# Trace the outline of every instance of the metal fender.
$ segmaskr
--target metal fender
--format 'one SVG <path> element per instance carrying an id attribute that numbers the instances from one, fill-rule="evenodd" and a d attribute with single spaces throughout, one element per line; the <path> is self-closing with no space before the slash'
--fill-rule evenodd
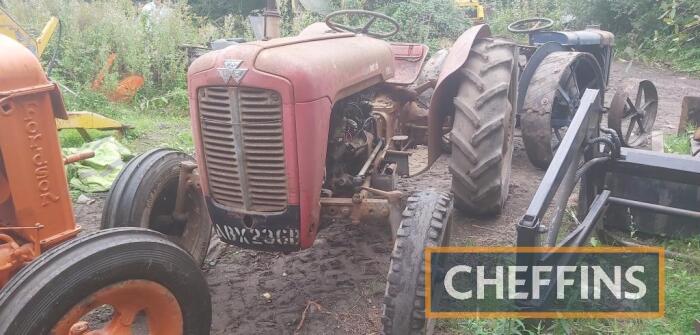
<path id="1" fill-rule="evenodd" d="M 441 139 L 442 137 L 442 127 L 445 117 L 454 112 L 454 109 L 452 101 L 458 88 L 454 79 L 453 74 L 459 70 L 467 60 L 475 40 L 492 36 L 488 25 L 477 25 L 464 32 L 456 41 L 450 49 L 450 52 L 445 60 L 437 82 L 434 93 L 431 100 L 428 123 L 429 129 L 429 140 L 428 138 L 429 157 L 428 166 L 432 165 L 439 157 L 442 153 Z"/>

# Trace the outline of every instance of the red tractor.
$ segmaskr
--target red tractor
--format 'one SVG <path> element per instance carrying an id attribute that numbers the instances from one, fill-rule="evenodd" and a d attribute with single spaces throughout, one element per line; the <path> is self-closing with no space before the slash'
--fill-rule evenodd
<path id="1" fill-rule="evenodd" d="M 492 38 L 486 25 L 470 28 L 456 42 L 440 67 L 436 80 L 414 86 L 429 52 L 426 45 L 383 41 L 400 30 L 396 21 L 382 14 L 364 11 L 341 11 L 330 14 L 323 23 L 312 24 L 298 36 L 235 45 L 203 55 L 191 64 L 188 76 L 191 121 L 197 153 L 194 158 L 172 150 L 156 149 L 135 159 L 125 168 L 108 198 L 103 218 L 103 228 L 124 225 L 151 228 L 170 236 L 200 261 L 207 248 L 211 223 L 222 242 L 245 248 L 276 252 L 292 252 L 311 247 L 320 229 L 328 222 L 389 223 L 395 240 L 388 277 L 383 318 L 385 334 L 429 333 L 434 324 L 424 317 L 424 286 L 423 251 L 425 247 L 446 245 L 453 205 L 475 216 L 500 212 L 508 193 L 518 76 L 516 47 L 512 43 Z M 452 195 L 428 190 L 405 196 L 396 189 L 397 178 L 415 176 L 409 170 L 410 149 L 420 144 L 429 147 L 425 171 L 446 150 L 445 139 L 451 143 Z M 429 108 L 423 107 L 417 97 L 429 88 L 435 88 Z M 366 21 L 358 27 L 347 22 Z M 387 29 L 377 29 L 382 22 Z"/>

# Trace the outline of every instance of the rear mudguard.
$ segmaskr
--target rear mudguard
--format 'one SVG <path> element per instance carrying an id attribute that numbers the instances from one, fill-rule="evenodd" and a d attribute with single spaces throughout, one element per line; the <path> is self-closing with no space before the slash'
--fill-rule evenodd
<path id="1" fill-rule="evenodd" d="M 428 166 L 432 165 L 442 154 L 442 130 L 445 118 L 454 113 L 453 99 L 458 91 L 457 82 L 454 78 L 453 74 L 459 70 L 467 60 L 474 42 L 480 38 L 486 38 L 491 36 L 490 28 L 486 25 L 477 25 L 464 32 L 456 41 L 451 48 L 440 73 L 430 105 L 430 111 L 428 120 L 429 132 L 428 145 L 429 151 L 428 155 L 429 157 Z"/>

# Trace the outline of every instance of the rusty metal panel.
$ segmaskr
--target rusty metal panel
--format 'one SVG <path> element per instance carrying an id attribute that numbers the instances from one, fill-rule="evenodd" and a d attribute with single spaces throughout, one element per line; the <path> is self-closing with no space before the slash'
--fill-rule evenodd
<path id="1" fill-rule="evenodd" d="M 199 90 L 198 103 L 201 117 L 203 150 L 211 195 L 216 202 L 228 208 L 248 212 L 281 212 L 287 207 L 287 180 L 285 169 L 282 127 L 282 104 L 280 96 L 277 92 L 262 89 L 238 87 L 207 87 Z"/>
<path id="2" fill-rule="evenodd" d="M 402 85 L 409 85 L 415 82 L 418 77 L 421 73 L 422 68 L 428 53 L 429 47 L 419 44 L 397 43 L 392 43 L 390 44 L 394 59 L 395 76 L 386 81 L 391 84 Z"/>
<path id="3" fill-rule="evenodd" d="M 255 44 L 265 48 L 260 51 L 255 60 L 255 69 L 287 79 L 293 84 L 296 103 L 309 102 L 327 97 L 333 102 L 395 77 L 394 56 L 388 42 L 364 36 L 351 34 L 323 34 L 318 35 L 273 40 Z"/>
<path id="4" fill-rule="evenodd" d="M 49 81 L 35 56 L 20 44 L 0 34 L 0 48 L 4 55 L 0 59 L 0 130 L 0 176 L 0 211 L 4 233 L 8 232 L 18 235 L 25 241 L 33 242 L 36 249 L 40 246 L 44 250 L 76 234 L 78 230 L 75 225 L 73 214 L 54 117 L 64 114 L 60 93 L 55 85 Z"/>

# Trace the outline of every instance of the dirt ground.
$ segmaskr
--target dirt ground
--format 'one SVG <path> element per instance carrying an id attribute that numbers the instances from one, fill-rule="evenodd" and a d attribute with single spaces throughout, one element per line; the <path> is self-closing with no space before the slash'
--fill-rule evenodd
<path id="1" fill-rule="evenodd" d="M 332 225 L 322 231 L 312 249 L 288 255 L 249 251 L 219 244 L 215 245 L 204 267 L 205 274 L 210 286 L 213 305 L 213 317 L 212 334 L 377 334 L 380 330 L 381 307 L 390 254 L 392 247 L 388 230 L 383 226 Z M 515 238 L 515 224 L 524 212 L 538 186 L 543 172 L 532 167 L 528 161 L 519 138 L 516 139 L 509 199 L 503 214 L 495 218 L 471 219 L 456 213 L 451 245 L 513 245 Z M 655 128 L 668 134 L 676 132 L 682 97 L 686 95 L 700 96 L 700 80 L 666 71 L 618 62 L 614 64 L 610 84 L 610 88 L 621 87 L 626 81 L 652 80 L 659 90 L 660 104 Z M 418 177 L 400 181 L 400 187 L 406 191 L 432 189 L 450 191 L 450 177 L 447 166 L 447 158 L 443 157 L 426 173 Z M 78 220 L 88 230 L 94 230 L 99 223 L 103 201 L 99 196 L 94 204 L 77 204 L 75 209 Z"/>

